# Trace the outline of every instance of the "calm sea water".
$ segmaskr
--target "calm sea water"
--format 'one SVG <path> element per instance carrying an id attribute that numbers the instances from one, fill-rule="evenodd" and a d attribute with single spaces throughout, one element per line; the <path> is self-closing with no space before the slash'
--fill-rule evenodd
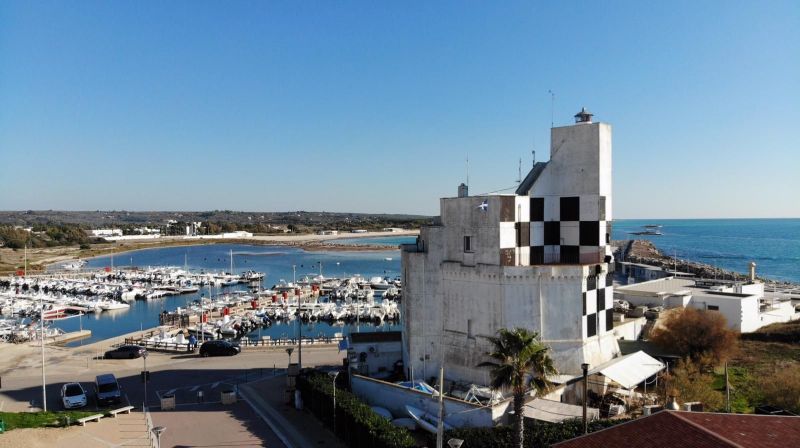
<path id="1" fill-rule="evenodd" d="M 757 264 L 757 274 L 771 279 L 796 282 L 800 283 L 800 219 L 693 219 L 691 220 L 614 220 L 612 239 L 648 239 L 667 255 L 675 255 L 679 258 L 715 265 L 727 270 L 746 273 L 751 260 Z M 632 235 L 628 232 L 639 231 L 646 224 L 662 224 L 662 236 Z"/>
<path id="2" fill-rule="evenodd" d="M 377 245 L 388 245 L 397 246 L 403 244 L 412 244 L 416 242 L 416 236 L 398 236 L 394 237 L 370 237 L 335 240 L 335 243 L 347 245 L 362 245 L 366 246 Z"/>
<path id="3" fill-rule="evenodd" d="M 369 252 L 308 252 L 297 248 L 232 244 L 228 245 L 210 245 L 149 249 L 114 255 L 113 266 L 184 266 L 184 261 L 189 269 L 202 269 L 216 271 L 228 271 L 230 267 L 230 252 L 233 251 L 234 272 L 252 270 L 267 273 L 263 286 L 268 288 L 281 280 L 292 281 L 294 264 L 297 280 L 306 275 L 317 275 L 321 272 L 328 277 L 340 277 L 359 274 L 367 278 L 374 276 L 388 276 L 392 278 L 400 275 L 400 254 L 398 250 Z M 171 311 L 211 292 L 215 294 L 229 290 L 246 289 L 246 285 L 238 285 L 230 288 L 201 289 L 199 293 L 168 297 L 149 301 L 133 301 L 129 309 L 92 314 L 78 318 L 56 321 L 54 325 L 67 331 L 74 331 L 80 328 L 92 330 L 92 337 L 70 344 L 79 345 L 157 326 L 159 313 L 164 310 Z M 354 326 L 347 325 L 335 327 L 325 323 L 310 323 L 303 326 L 303 334 L 308 336 L 331 335 L 336 332 L 348 333 L 359 330 Z M 297 323 L 287 324 L 277 324 L 261 330 L 261 335 L 274 337 L 294 337 L 297 333 Z M 113 260 L 109 256 L 89 260 L 87 266 L 97 268 L 110 266 Z M 400 327 L 383 324 L 381 330 L 398 329 Z M 362 324 L 360 329 L 376 329 L 369 324 Z"/>

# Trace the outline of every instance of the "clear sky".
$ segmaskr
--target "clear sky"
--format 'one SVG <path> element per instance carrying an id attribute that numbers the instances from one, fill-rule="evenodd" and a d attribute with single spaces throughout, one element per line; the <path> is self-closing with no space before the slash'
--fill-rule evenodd
<path id="1" fill-rule="evenodd" d="M 529 167 L 533 148 L 541 161 L 549 154 L 550 90 L 555 91 L 555 125 L 569 123 L 582 105 L 590 109 L 598 120 L 614 124 L 614 212 L 616 218 L 751 217 L 800 217 L 800 1 L 785 1 L 556 2 L 398 1 L 73 2 L 3 1 L 0 10 L 0 209 L 135 210 L 308 210 L 437 214 L 440 196 L 454 196 L 465 175 L 465 156 L 469 154 L 471 193 L 489 192 L 516 185 L 519 158 Z"/>

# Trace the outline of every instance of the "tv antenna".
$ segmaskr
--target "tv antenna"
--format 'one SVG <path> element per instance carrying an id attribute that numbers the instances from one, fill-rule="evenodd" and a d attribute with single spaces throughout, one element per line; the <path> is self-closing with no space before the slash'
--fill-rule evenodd
<path id="1" fill-rule="evenodd" d="M 554 126 L 554 108 L 555 94 L 552 90 L 548 90 L 548 92 L 551 96 L 551 128 L 555 127 Z"/>

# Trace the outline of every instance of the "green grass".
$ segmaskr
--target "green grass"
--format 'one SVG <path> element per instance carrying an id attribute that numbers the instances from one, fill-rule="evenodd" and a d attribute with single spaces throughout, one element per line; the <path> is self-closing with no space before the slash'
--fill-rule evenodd
<path id="1" fill-rule="evenodd" d="M 61 411 L 59 412 L 0 412 L 0 419 L 4 421 L 6 431 L 18 428 L 34 428 L 55 427 L 64 425 L 64 418 L 68 416 L 72 424 L 78 419 L 99 413 L 98 412 L 90 411 Z"/>

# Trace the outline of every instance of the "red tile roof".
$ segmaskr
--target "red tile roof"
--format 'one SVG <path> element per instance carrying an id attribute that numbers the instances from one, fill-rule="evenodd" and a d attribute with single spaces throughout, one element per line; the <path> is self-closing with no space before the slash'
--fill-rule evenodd
<path id="1" fill-rule="evenodd" d="M 662 448 L 772 448 L 800 447 L 800 417 L 742 414 L 729 414 L 673 411 L 662 411 L 655 414 L 553 445 L 558 448 L 618 448 L 639 447 Z"/>

